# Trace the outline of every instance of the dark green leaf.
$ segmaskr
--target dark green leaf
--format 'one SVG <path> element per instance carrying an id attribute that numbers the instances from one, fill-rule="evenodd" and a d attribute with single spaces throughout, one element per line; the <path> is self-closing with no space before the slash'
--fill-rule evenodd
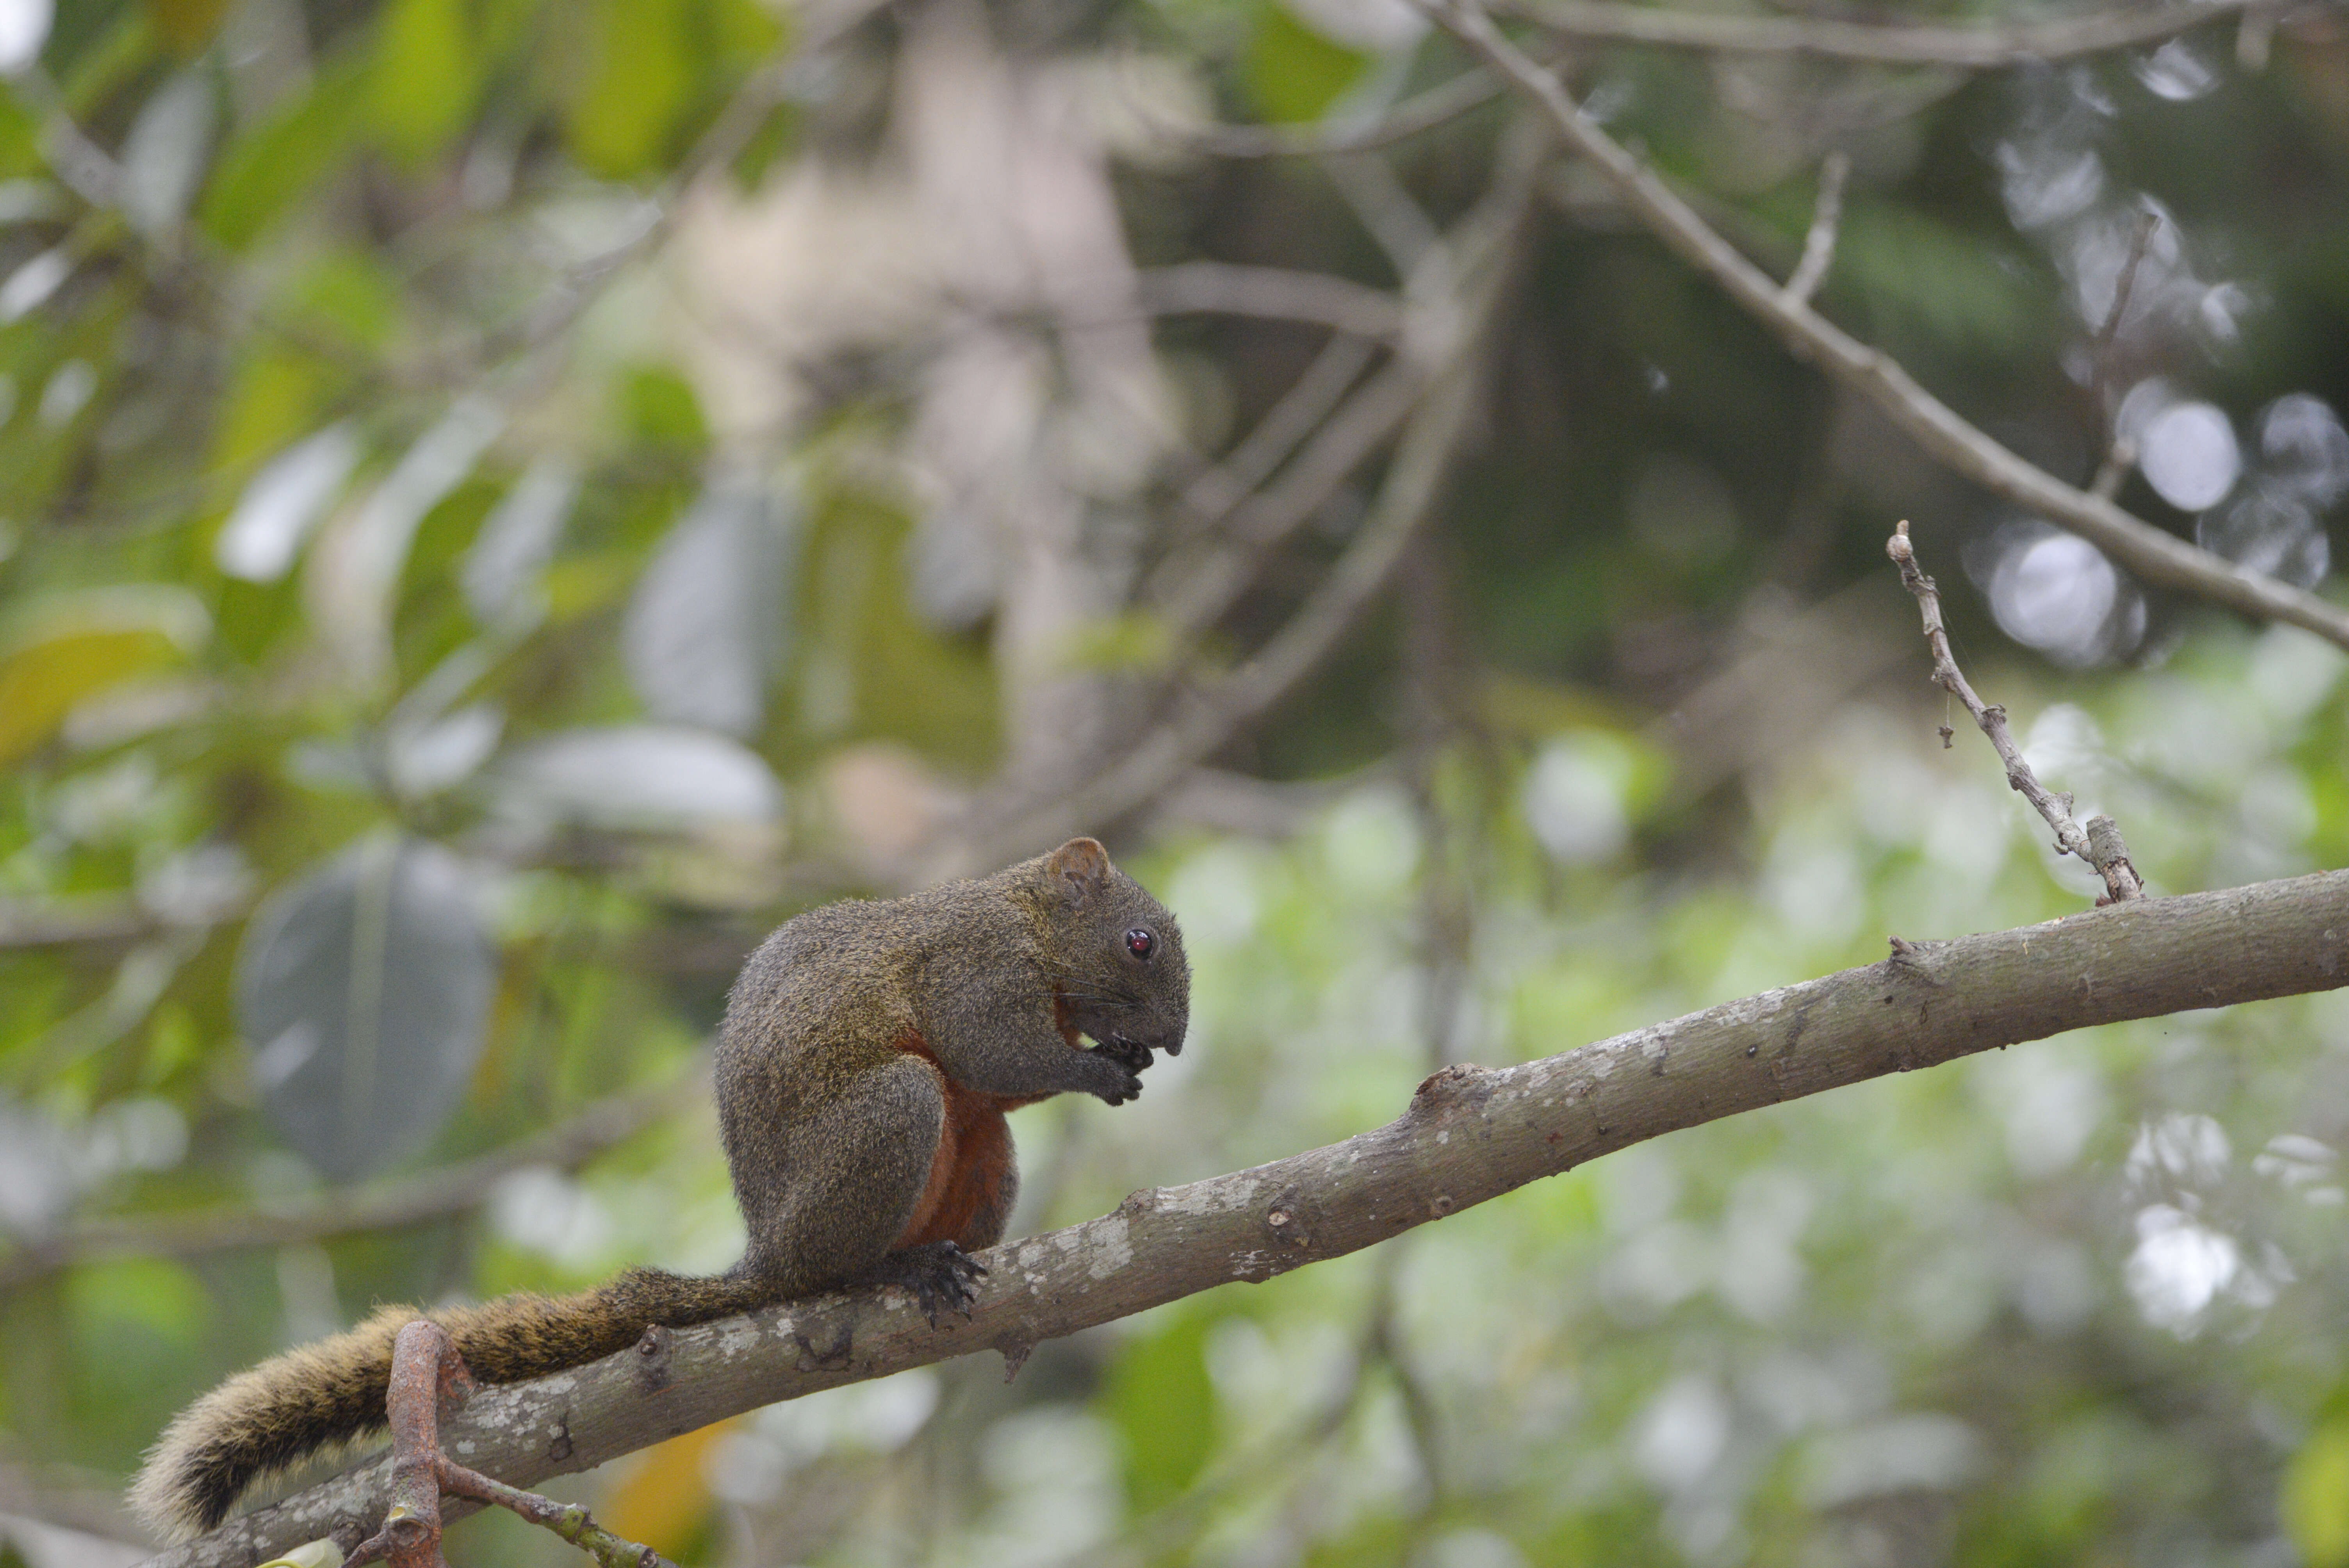
<path id="1" fill-rule="evenodd" d="M 343 156 L 359 122 L 364 103 L 359 88 L 362 72 L 358 60 L 347 56 L 321 68 L 305 94 L 231 144 L 209 186 L 198 214 L 202 226 L 214 240 L 233 251 L 247 246 L 331 170 Z"/>
<path id="2" fill-rule="evenodd" d="M 284 1138 L 329 1174 L 345 1181 L 382 1168 L 432 1138 L 454 1109 L 481 1055 L 495 959 L 474 910 L 468 872 L 453 854 L 429 842 L 380 836 L 367 839 L 270 899 L 255 917 L 240 954 L 236 988 L 239 1021 L 270 1119 Z"/>

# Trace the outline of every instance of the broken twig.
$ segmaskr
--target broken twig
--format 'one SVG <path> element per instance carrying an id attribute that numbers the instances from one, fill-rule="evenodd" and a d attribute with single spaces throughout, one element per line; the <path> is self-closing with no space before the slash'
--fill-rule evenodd
<path id="1" fill-rule="evenodd" d="M 1917 565 L 1905 519 L 1888 542 L 1887 552 L 1899 567 L 1904 585 L 1920 603 L 1924 633 L 1934 659 L 1932 679 L 1963 704 L 2002 758 L 2011 788 L 2023 795 L 2056 833 L 2056 847 L 2095 867 L 2108 890 L 2099 905 L 2144 897 L 2143 885 L 2129 859 L 2118 828 L 2108 816 L 2092 816 L 2085 830 L 2072 815 L 2074 798 L 2068 793 L 2051 793 L 2037 779 L 2013 738 L 2003 707 L 1984 705 L 1955 664 L 1942 620 L 1936 584 Z M 1945 726 L 1940 732 L 1947 748 L 1951 733 Z"/>

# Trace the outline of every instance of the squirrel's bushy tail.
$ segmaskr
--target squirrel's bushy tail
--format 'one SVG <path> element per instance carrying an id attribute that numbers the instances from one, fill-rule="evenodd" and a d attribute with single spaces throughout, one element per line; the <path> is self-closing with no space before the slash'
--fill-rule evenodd
<path id="1" fill-rule="evenodd" d="M 511 1383 L 576 1367 L 629 1346 L 652 1325 L 680 1327 L 744 1312 L 779 1299 L 771 1284 L 740 1270 L 709 1278 L 686 1278 L 650 1269 L 633 1269 L 595 1290 L 557 1298 L 527 1294 L 425 1314 L 403 1305 L 381 1308 L 349 1332 L 277 1356 L 225 1381 L 179 1415 L 159 1439 L 129 1495 L 133 1511 L 166 1540 L 181 1540 L 217 1526 L 249 1487 L 319 1452 L 384 1430 L 393 1343 L 401 1326 L 427 1315 L 446 1328 L 474 1377 L 483 1383 Z"/>

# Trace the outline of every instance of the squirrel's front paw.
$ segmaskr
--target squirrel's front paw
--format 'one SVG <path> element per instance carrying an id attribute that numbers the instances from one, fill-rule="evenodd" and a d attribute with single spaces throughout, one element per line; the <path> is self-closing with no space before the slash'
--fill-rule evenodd
<path id="1" fill-rule="evenodd" d="M 1141 1093 L 1142 1082 L 1135 1068 L 1105 1047 L 1098 1047 L 1077 1053 L 1073 1065 L 1077 1070 L 1068 1088 L 1081 1092 L 1089 1092 L 1112 1106 L 1131 1100 Z"/>
<path id="2" fill-rule="evenodd" d="M 1092 1048 L 1093 1053 L 1123 1066 L 1132 1074 L 1138 1075 L 1151 1067 L 1154 1059 L 1151 1047 L 1132 1041 L 1113 1039 L 1098 1042 Z"/>
<path id="3" fill-rule="evenodd" d="M 941 1312 L 958 1312 L 968 1320 L 976 1297 L 975 1284 L 989 1271 L 951 1241 L 917 1244 L 888 1255 L 879 1276 L 884 1283 L 897 1284 L 909 1291 L 934 1329 L 937 1326 Z"/>

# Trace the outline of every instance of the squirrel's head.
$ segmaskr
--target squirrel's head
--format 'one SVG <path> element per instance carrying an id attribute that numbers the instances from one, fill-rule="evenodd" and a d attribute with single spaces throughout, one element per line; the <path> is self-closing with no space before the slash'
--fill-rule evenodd
<path id="1" fill-rule="evenodd" d="M 1102 844 L 1091 838 L 1074 838 L 1037 861 L 1040 902 L 1053 931 L 1049 951 L 1061 971 L 1055 977 L 1071 1019 L 1084 1034 L 1103 1044 L 1133 1045 L 1179 1055 L 1187 1027 L 1189 971 L 1179 929 L 1174 916 L 1137 882 L 1113 866 Z"/>

